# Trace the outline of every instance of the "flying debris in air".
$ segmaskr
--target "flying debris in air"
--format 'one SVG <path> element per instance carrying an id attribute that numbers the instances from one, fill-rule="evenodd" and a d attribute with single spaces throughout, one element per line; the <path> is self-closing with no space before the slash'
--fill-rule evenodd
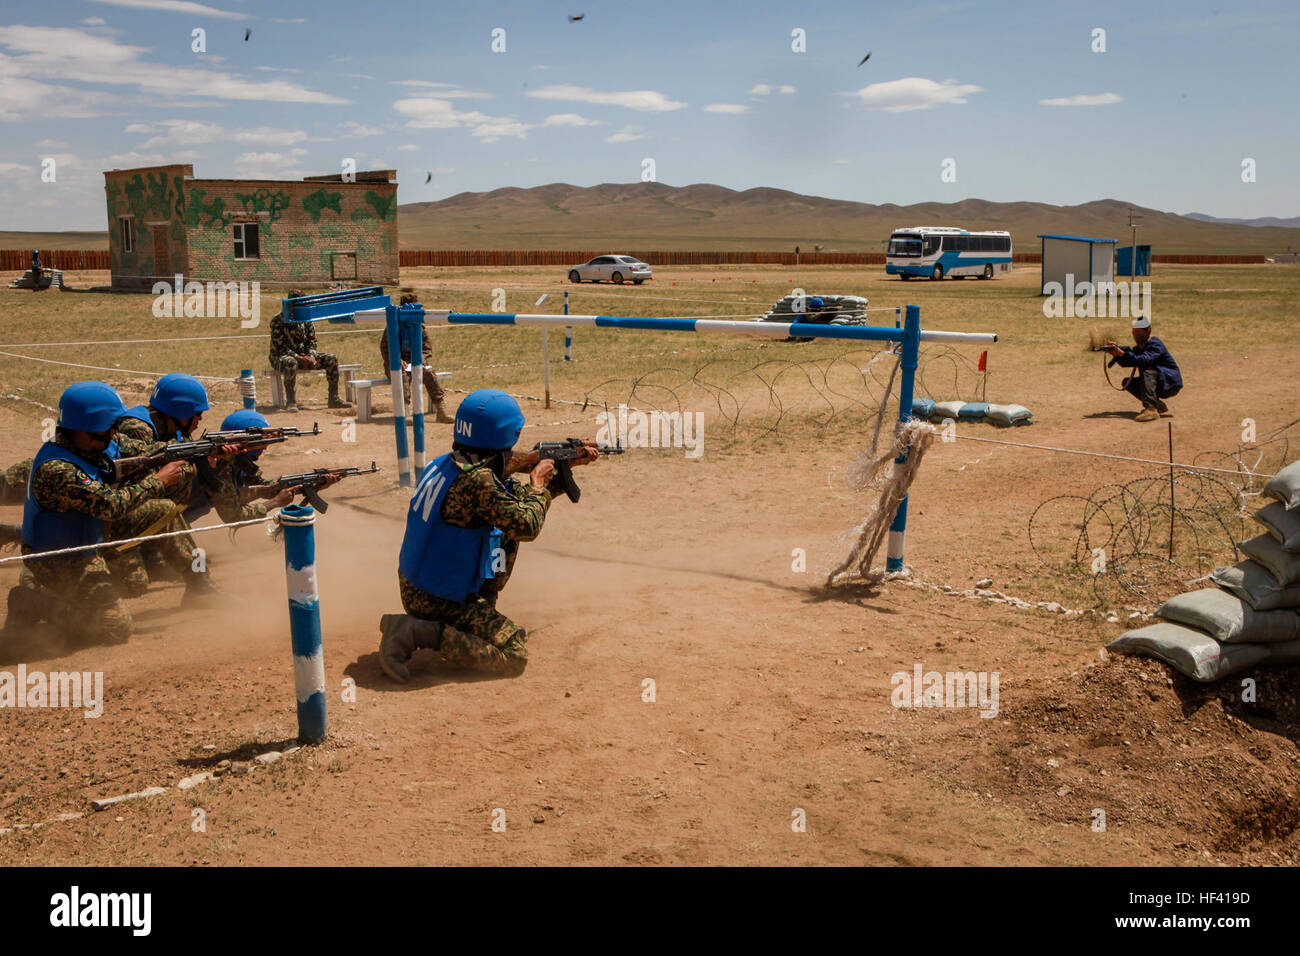
<path id="1" fill-rule="evenodd" d="M 585 13 L 581 13 L 575 16 L 573 15 L 568 16 L 569 22 L 577 22 L 583 20 L 585 16 Z"/>
<path id="2" fill-rule="evenodd" d="M 873 52 L 869 51 L 862 59 L 857 66 L 859 67 L 866 63 L 869 59 Z"/>
<path id="3" fill-rule="evenodd" d="M 426 176 L 425 184 L 429 184 L 431 181 L 432 177 L 432 173 L 428 172 Z"/>
<path id="4" fill-rule="evenodd" d="M 246 28 L 244 39 L 245 42 L 247 42 L 251 35 L 251 29 Z"/>

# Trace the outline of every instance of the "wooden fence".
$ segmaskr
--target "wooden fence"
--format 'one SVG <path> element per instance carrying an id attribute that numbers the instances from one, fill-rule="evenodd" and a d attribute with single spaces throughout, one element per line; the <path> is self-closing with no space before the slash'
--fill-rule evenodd
<path id="1" fill-rule="evenodd" d="M 568 267 L 583 263 L 604 252 L 587 250 L 400 250 L 401 267 L 531 266 Z M 723 265 L 796 265 L 794 252 L 760 251 L 643 251 L 627 253 L 656 266 Z M 108 250 L 49 250 L 41 252 L 42 265 L 51 268 L 65 270 L 108 270 L 110 266 Z M 1264 255 L 1155 254 L 1153 258 L 1156 264 L 1192 264 L 1196 265 L 1261 264 L 1266 260 Z M 884 253 L 851 253 L 807 252 L 799 255 L 799 265 L 843 265 L 882 266 L 885 260 Z M 0 272 L 23 271 L 29 268 L 31 250 L 0 250 Z M 1042 260 L 1038 252 L 1016 252 L 1012 260 L 1018 264 L 1037 264 Z"/>

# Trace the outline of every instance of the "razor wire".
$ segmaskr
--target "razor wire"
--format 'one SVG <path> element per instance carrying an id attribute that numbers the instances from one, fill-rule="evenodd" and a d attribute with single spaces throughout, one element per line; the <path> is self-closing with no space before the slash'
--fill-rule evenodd
<path id="1" fill-rule="evenodd" d="M 1090 582 L 1099 607 L 1118 604 L 1117 598 L 1137 599 L 1151 608 L 1203 581 L 1214 569 L 1242 560 L 1239 542 L 1251 535 L 1251 502 L 1258 497 L 1264 481 L 1290 459 L 1289 433 L 1297 419 L 1255 443 L 1228 450 L 1202 452 L 1194 458 L 1193 468 L 1215 463 L 1214 474 L 1178 465 L 1166 466 L 1129 481 L 1103 483 L 1087 493 L 1057 495 L 1040 502 L 1029 517 L 1027 530 L 1030 546 L 1039 562 L 1053 573 Z"/>

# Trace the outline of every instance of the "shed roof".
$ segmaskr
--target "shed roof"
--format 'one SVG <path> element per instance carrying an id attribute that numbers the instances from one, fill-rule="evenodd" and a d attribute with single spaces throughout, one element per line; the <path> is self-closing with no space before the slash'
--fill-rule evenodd
<path id="1" fill-rule="evenodd" d="M 1039 234 L 1038 238 L 1047 238 L 1063 240 L 1096 243 L 1117 243 L 1117 239 L 1091 237 L 1063 234 Z"/>

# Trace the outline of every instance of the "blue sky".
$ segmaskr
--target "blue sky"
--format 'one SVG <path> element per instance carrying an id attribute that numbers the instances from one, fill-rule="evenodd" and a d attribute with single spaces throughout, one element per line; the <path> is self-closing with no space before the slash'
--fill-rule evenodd
<path id="1" fill-rule="evenodd" d="M 738 189 L 763 186 L 862 202 L 903 204 L 971 198 L 1072 204 L 1113 197 L 1160 209 L 1235 217 L 1300 215 L 1300 130 L 1293 97 L 1300 86 L 1300 6 L 1293 2 L 1067 3 L 653 2 L 488 2 L 296 0 L 61 0 L 48 4 L 10 5 L 0 17 L 0 229 L 104 229 L 103 169 L 174 162 L 193 163 L 197 177 L 291 178 L 338 171 L 346 157 L 364 168 L 397 168 L 402 204 L 507 186 L 638 181 L 649 157 L 659 181 L 673 185 L 710 182 Z M 41 182 L 42 160 L 56 160 L 56 182 Z M 956 182 L 941 182 L 942 163 L 955 159 Z M 1241 181 L 1245 158 L 1255 160 L 1256 182 Z M 1096 28 L 1105 30 L 1106 53 L 1092 52 Z M 193 52 L 195 28 L 205 29 L 206 52 Z M 504 52 L 492 52 L 495 29 L 504 30 Z M 794 30 L 803 30 L 806 52 L 794 52 Z"/>

